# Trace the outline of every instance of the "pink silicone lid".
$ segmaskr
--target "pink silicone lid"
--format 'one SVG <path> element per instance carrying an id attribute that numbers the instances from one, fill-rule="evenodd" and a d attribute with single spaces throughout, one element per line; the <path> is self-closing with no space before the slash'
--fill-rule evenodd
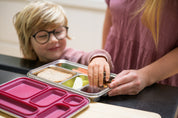
<path id="1" fill-rule="evenodd" d="M 47 89 L 47 85 L 43 83 L 38 81 L 34 81 L 29 79 L 25 77 L 21 78 L 20 78 L 14 81 L 9 82 L 8 84 L 3 84 L 5 85 L 0 86 L 0 90 L 1 90 L 7 93 L 19 98 L 24 99 L 28 98 L 44 90 L 45 89 Z"/>
<path id="2" fill-rule="evenodd" d="M 64 118 L 71 116 L 70 117 L 77 113 L 84 108 L 87 107 L 90 101 L 86 98 L 80 95 L 66 90 L 62 88 L 58 88 L 52 85 L 44 83 L 40 81 L 33 79 L 25 77 L 21 77 L 13 80 L 0 86 L 0 108 L 1 108 L 22 117 L 35 118 L 44 118 L 42 117 L 53 118 L 57 117 Z"/>

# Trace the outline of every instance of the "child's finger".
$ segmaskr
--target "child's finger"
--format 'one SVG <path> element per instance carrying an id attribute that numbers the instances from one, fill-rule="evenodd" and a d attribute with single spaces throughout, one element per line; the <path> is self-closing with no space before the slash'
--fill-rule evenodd
<path id="1" fill-rule="evenodd" d="M 104 74 L 104 66 L 101 65 L 99 68 L 99 86 L 103 86 L 103 82 Z"/>
<path id="2" fill-rule="evenodd" d="M 92 66 L 88 66 L 88 76 L 89 84 L 90 86 L 94 86 L 93 73 L 93 67 Z"/>
<path id="3" fill-rule="evenodd" d="M 109 81 L 110 77 L 110 68 L 108 62 L 105 66 L 105 80 L 108 81 Z"/>
<path id="4" fill-rule="evenodd" d="M 98 71 L 99 66 L 97 65 L 96 64 L 93 68 L 93 74 L 94 86 L 97 87 L 98 87 L 98 81 L 99 83 L 98 77 L 98 73 L 99 69 Z"/>

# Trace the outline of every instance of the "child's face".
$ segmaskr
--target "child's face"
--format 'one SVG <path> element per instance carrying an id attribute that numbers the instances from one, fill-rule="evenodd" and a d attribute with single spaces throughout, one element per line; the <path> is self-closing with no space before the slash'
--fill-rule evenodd
<path id="1" fill-rule="evenodd" d="M 31 43 L 32 47 L 36 53 L 40 61 L 47 62 L 56 60 L 60 58 L 66 46 L 66 35 L 65 38 L 63 35 L 65 34 L 61 33 L 63 30 L 67 30 L 65 29 L 60 28 L 58 29 L 54 29 L 50 28 L 49 29 L 45 29 L 43 30 L 48 31 L 46 32 L 34 33 L 37 35 L 31 38 Z M 44 38 L 45 37 L 48 39 L 47 37 L 49 36 L 49 40 L 48 41 L 41 44 L 34 39 L 38 39 L 36 38 L 40 39 L 41 38 L 43 43 L 43 37 Z M 47 32 L 52 32 L 52 31 L 56 33 L 50 33 L 50 36 Z M 59 37 L 59 39 L 55 38 L 58 37 Z M 61 37 L 64 37 L 64 38 L 61 39 Z M 39 32 L 38 30 L 37 32 Z"/>

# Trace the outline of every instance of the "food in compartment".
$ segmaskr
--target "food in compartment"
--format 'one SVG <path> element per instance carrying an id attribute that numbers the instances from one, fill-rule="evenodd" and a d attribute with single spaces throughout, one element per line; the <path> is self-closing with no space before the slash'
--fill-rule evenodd
<path id="1" fill-rule="evenodd" d="M 88 77 L 84 75 L 79 75 L 79 76 L 72 78 L 62 83 L 62 85 L 72 88 L 76 89 L 80 89 L 82 87 L 87 85 L 88 83 L 89 85 Z"/>
<path id="2" fill-rule="evenodd" d="M 72 69 L 73 71 L 78 72 L 84 74 L 86 74 L 87 76 L 88 72 L 87 69 L 81 68 L 76 68 Z"/>
<path id="3" fill-rule="evenodd" d="M 59 63 L 55 65 L 62 67 L 63 68 L 65 68 L 79 73 L 86 74 L 87 76 L 88 71 L 87 73 L 87 69 L 76 66 L 72 65 L 73 64 L 63 63 Z"/>
<path id="4" fill-rule="evenodd" d="M 106 88 L 107 88 L 112 81 L 113 81 L 114 77 L 115 76 L 110 76 L 109 81 L 107 81 L 106 82 L 105 77 L 104 75 L 103 82 L 103 86 L 101 87 Z"/>
<path id="5" fill-rule="evenodd" d="M 44 78 L 50 81 L 56 82 L 57 83 L 65 80 L 73 76 L 73 75 L 74 74 L 65 72 L 52 68 L 45 68 L 45 69 L 38 73 L 37 74 L 38 77 Z"/>
<path id="6" fill-rule="evenodd" d="M 105 74 L 103 79 L 104 81 L 103 86 L 99 87 L 93 87 L 89 86 L 89 85 L 84 87 L 84 88 L 81 89 L 81 91 L 88 93 L 97 93 L 102 91 L 107 88 L 108 88 L 109 84 L 113 81 L 114 77 L 115 76 L 110 75 L 110 77 L 109 81 L 106 81 L 105 78 Z"/>
<path id="7" fill-rule="evenodd" d="M 56 64 L 56 65 L 61 67 L 64 68 L 71 70 L 79 67 L 66 63 L 60 63 Z"/>
<path id="8" fill-rule="evenodd" d="M 86 86 L 80 90 L 87 93 L 96 93 L 100 92 L 106 88 L 102 87 L 97 87 Z"/>
<path id="9" fill-rule="evenodd" d="M 83 86 L 83 82 L 82 78 L 78 77 L 77 76 L 75 80 L 72 88 L 74 89 L 78 89 L 82 87 Z"/>

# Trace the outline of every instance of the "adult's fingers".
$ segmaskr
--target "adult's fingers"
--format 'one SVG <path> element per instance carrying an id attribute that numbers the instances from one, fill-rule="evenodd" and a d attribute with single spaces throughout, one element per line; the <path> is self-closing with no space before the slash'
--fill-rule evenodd
<path id="1" fill-rule="evenodd" d="M 116 77 L 118 78 L 128 74 L 130 71 L 131 70 L 124 70 L 118 74 L 117 75 Z"/>
<path id="2" fill-rule="evenodd" d="M 110 88 L 114 88 L 121 85 L 131 82 L 133 79 L 128 73 L 127 75 L 119 76 L 115 76 L 117 77 L 113 80 L 115 81 L 112 81 L 109 85 Z"/>
<path id="3" fill-rule="evenodd" d="M 139 86 L 135 86 L 134 83 L 130 82 L 131 83 L 124 84 L 117 87 L 108 92 L 109 97 L 110 96 L 121 95 L 135 95 L 139 93 L 140 91 Z"/>

